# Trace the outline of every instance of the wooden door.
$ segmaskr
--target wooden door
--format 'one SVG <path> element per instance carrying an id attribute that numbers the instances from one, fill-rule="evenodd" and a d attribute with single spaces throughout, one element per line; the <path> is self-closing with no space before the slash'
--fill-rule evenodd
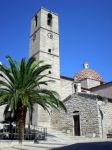
<path id="1" fill-rule="evenodd" d="M 74 135 L 76 136 L 80 136 L 80 120 L 79 115 L 75 115 L 73 116 L 74 122 Z"/>

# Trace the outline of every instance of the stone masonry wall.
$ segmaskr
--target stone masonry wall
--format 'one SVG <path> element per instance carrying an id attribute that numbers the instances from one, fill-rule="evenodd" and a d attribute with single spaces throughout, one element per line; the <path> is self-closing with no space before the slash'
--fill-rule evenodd
<path id="1" fill-rule="evenodd" d="M 108 102 L 108 100 L 100 106 L 100 108 L 102 111 L 103 117 L 102 121 L 103 131 L 103 136 L 104 134 L 105 138 L 108 133 L 112 133 L 112 102 Z"/>
<path id="2" fill-rule="evenodd" d="M 73 93 L 73 81 L 61 78 L 60 80 L 61 90 L 61 99 L 63 100 Z"/>
<path id="3" fill-rule="evenodd" d="M 71 135 L 72 134 L 73 136 L 74 127 L 73 112 L 75 111 L 79 111 L 80 117 L 80 129 L 81 135 L 85 136 L 89 136 L 92 137 L 94 135 L 99 136 L 99 122 L 98 118 L 97 103 L 96 98 L 95 96 L 82 93 L 77 94 L 79 95 L 74 94 L 71 96 L 64 102 L 67 108 L 67 111 L 69 112 L 66 113 L 62 111 L 60 113 L 56 112 L 52 113 L 52 127 L 55 128 L 56 128 L 62 131 L 67 132 L 69 131 Z"/>
<path id="4" fill-rule="evenodd" d="M 90 88 L 100 85 L 100 83 L 101 82 L 90 79 L 85 79 L 81 81 L 81 86 L 84 88 L 90 89 Z"/>

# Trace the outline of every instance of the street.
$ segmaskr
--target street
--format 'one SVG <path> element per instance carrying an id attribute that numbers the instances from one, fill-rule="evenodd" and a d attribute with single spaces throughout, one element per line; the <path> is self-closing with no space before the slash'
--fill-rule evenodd
<path id="1" fill-rule="evenodd" d="M 94 142 L 92 143 L 80 143 L 67 146 L 59 148 L 55 148 L 51 150 L 112 150 L 112 142 Z"/>

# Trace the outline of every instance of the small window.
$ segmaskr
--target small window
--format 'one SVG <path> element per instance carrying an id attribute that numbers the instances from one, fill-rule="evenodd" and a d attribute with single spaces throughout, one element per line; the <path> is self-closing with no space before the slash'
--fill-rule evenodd
<path id="1" fill-rule="evenodd" d="M 33 40 L 34 42 L 36 38 L 36 34 L 33 34 Z"/>
<path id="2" fill-rule="evenodd" d="M 51 53 L 51 49 L 48 49 L 48 52 Z"/>
<path id="3" fill-rule="evenodd" d="M 47 72 L 50 74 L 51 74 L 51 71 Z"/>
<path id="4" fill-rule="evenodd" d="M 49 12 L 47 18 L 47 24 L 50 26 L 52 26 L 52 16 Z"/>
<path id="5" fill-rule="evenodd" d="M 35 15 L 34 20 L 34 26 L 37 27 L 37 15 Z"/>

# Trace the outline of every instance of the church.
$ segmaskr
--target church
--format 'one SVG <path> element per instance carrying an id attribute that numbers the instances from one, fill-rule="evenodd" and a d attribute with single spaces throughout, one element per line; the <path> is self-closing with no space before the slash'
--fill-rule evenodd
<path id="1" fill-rule="evenodd" d="M 74 136 L 97 137 L 105 138 L 112 134 L 112 82 L 105 83 L 103 79 L 98 72 L 89 68 L 89 65 L 86 61 L 83 65 L 83 69 L 76 74 L 72 78 L 60 75 L 60 65 L 59 42 L 59 30 L 58 19 L 59 19 L 57 14 L 53 12 L 42 7 L 32 18 L 31 22 L 30 41 L 29 53 L 29 57 L 35 56 L 37 60 L 44 60 L 44 62 L 51 65 L 52 69 L 45 73 L 48 75 L 46 77 L 49 79 L 55 80 L 55 83 L 50 83 L 49 89 L 57 91 L 59 94 L 61 99 L 65 104 L 67 109 L 67 113 L 62 111 L 58 112 L 55 110 L 50 110 L 50 115 L 46 112 L 40 107 L 36 105 L 34 106 L 33 119 L 33 125 L 37 126 L 50 128 L 58 130 L 70 134 Z"/>
<path id="2" fill-rule="evenodd" d="M 60 75 L 60 64 L 59 41 L 59 31 L 58 18 L 59 20 L 58 14 L 44 8 L 40 8 L 31 19 L 30 41 L 29 44 L 29 57 L 34 56 L 38 60 L 43 60 L 47 64 L 51 64 L 52 68 L 46 72 L 46 78 L 55 81 L 55 83 L 50 83 L 48 88 L 51 90 L 54 90 L 58 92 L 61 100 L 65 105 L 67 109 L 67 114 L 63 111 L 58 112 L 58 111 L 51 109 L 49 114 L 36 104 L 34 106 L 32 121 L 32 126 L 45 127 L 51 129 L 59 130 L 70 135 L 75 136 L 93 137 L 106 138 L 112 135 L 112 82 L 105 83 L 103 79 L 97 71 L 90 69 L 88 62 L 85 62 L 82 69 L 72 77 L 69 77 Z M 25 122 L 28 123 L 28 118 Z"/>
<path id="3" fill-rule="evenodd" d="M 55 84 L 51 82 L 48 88 L 57 91 L 59 94 L 61 99 L 65 104 L 67 109 L 67 113 L 61 111 L 59 112 L 55 110 L 50 110 L 50 115 L 46 112 L 40 107 L 36 105 L 34 106 L 33 119 L 33 125 L 37 126 L 50 128 L 58 130 L 74 136 L 97 137 L 106 138 L 112 134 L 112 82 L 105 83 L 103 79 L 98 72 L 89 68 L 89 65 L 86 61 L 83 65 L 83 69 L 76 74 L 72 78 L 70 77 L 60 75 L 60 65 L 59 42 L 59 30 L 58 19 L 59 19 L 57 14 L 51 11 L 44 8 L 41 8 L 32 18 L 31 22 L 30 41 L 29 53 L 29 57 L 35 56 L 37 60 L 44 60 L 44 62 L 51 65 L 52 69 L 46 72 L 46 77 L 49 79 L 55 80 Z"/>

